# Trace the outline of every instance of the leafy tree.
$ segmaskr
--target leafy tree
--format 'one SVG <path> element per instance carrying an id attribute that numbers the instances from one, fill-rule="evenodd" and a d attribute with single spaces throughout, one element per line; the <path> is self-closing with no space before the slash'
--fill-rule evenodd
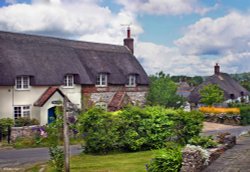
<path id="1" fill-rule="evenodd" d="M 159 72 L 149 77 L 150 81 L 149 94 L 148 92 L 147 100 L 149 105 L 161 105 L 167 107 L 180 107 L 184 101 L 184 99 L 178 95 L 176 94 L 177 86 L 170 78 L 169 75 L 165 75 L 163 72 Z"/>
<path id="2" fill-rule="evenodd" d="M 209 106 L 211 106 L 215 103 L 221 103 L 224 99 L 224 94 L 223 90 L 221 90 L 218 86 L 218 85 L 213 84 L 209 84 L 205 86 L 200 90 L 201 100 L 201 102 Z"/>

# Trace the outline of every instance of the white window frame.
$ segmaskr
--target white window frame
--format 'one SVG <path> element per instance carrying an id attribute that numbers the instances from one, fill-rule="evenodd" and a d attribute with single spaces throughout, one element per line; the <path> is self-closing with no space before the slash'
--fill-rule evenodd
<path id="1" fill-rule="evenodd" d="M 30 88 L 30 77 L 28 76 L 17 76 L 15 82 L 15 86 L 16 90 L 29 90 Z"/>
<path id="2" fill-rule="evenodd" d="M 104 110 L 107 111 L 108 107 L 108 104 L 105 102 L 97 102 L 95 105 L 96 107 Z"/>
<path id="3" fill-rule="evenodd" d="M 63 87 L 66 88 L 74 88 L 74 75 L 66 75 L 64 78 L 64 83 Z"/>
<path id="4" fill-rule="evenodd" d="M 105 87 L 109 84 L 107 84 L 108 80 L 108 75 L 105 73 L 102 73 L 98 74 L 98 75 L 96 79 L 96 86 L 99 87 Z"/>
<path id="5" fill-rule="evenodd" d="M 28 105 L 24 105 L 20 106 L 14 106 L 14 119 L 18 119 L 20 117 L 25 117 L 30 118 L 31 112 L 31 107 Z"/>
<path id="6" fill-rule="evenodd" d="M 129 75 L 128 78 L 128 84 L 125 86 L 130 87 L 136 87 L 137 83 L 137 79 L 136 75 Z"/>

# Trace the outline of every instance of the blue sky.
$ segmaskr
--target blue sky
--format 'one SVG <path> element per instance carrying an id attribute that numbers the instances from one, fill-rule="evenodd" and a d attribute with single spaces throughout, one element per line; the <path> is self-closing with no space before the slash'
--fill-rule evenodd
<path id="1" fill-rule="evenodd" d="M 165 0 L 160 1 L 158 0 L 0 0 L 0 30 L 14 32 L 44 35 L 87 41 L 117 44 L 121 44 L 124 37 L 126 28 L 122 25 L 131 23 L 132 34 L 135 39 L 135 54 L 149 75 L 156 72 L 163 71 L 172 75 L 209 75 L 213 73 L 213 65 L 218 62 L 224 72 L 233 73 L 250 72 L 250 1 L 244 0 L 177 0 L 173 1 Z"/>

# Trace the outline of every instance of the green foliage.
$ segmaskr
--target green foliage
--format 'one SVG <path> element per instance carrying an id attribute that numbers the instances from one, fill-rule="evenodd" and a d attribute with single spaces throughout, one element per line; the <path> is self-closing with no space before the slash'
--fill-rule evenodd
<path id="1" fill-rule="evenodd" d="M 0 119 L 0 128 L 2 128 L 3 136 L 6 136 L 7 134 L 8 126 L 12 127 L 14 124 L 14 120 L 9 118 L 4 118 Z"/>
<path id="2" fill-rule="evenodd" d="M 48 139 L 50 158 L 50 163 L 55 170 L 55 171 L 60 172 L 63 170 L 64 164 L 64 153 L 62 149 L 60 148 L 59 147 L 61 139 L 62 141 L 63 121 L 63 111 L 62 107 L 56 107 L 55 111 L 56 117 L 54 121 L 47 126 L 46 130 L 48 134 Z"/>
<path id="3" fill-rule="evenodd" d="M 181 147 L 175 146 L 170 146 L 165 149 L 161 149 L 163 150 L 153 159 L 151 161 L 147 166 L 146 164 L 146 168 L 148 172 L 179 172 L 181 167 L 182 159 Z"/>
<path id="4" fill-rule="evenodd" d="M 213 140 L 212 136 L 195 136 L 189 140 L 188 143 L 192 145 L 201 146 L 201 147 L 206 149 L 207 148 L 213 148 L 217 146 L 219 144 Z"/>
<path id="5" fill-rule="evenodd" d="M 158 106 L 141 108 L 130 106 L 117 113 L 106 112 L 99 109 L 92 109 L 81 115 L 79 119 L 79 127 L 80 133 L 84 135 L 86 143 L 85 152 L 100 153 L 104 154 L 111 151 L 135 151 L 155 149 L 164 147 L 166 142 L 172 140 L 185 144 L 192 137 L 199 134 L 202 127 L 203 115 L 198 112 L 185 112 L 168 109 Z"/>
<path id="6" fill-rule="evenodd" d="M 240 108 L 241 124 L 244 125 L 249 125 L 250 123 L 250 105 L 246 106 L 241 106 Z"/>
<path id="7" fill-rule="evenodd" d="M 184 145 L 188 143 L 188 140 L 195 136 L 198 136 L 201 131 L 203 126 L 204 116 L 203 114 L 197 111 L 186 112 L 181 110 L 178 110 L 176 115 L 170 117 L 175 122 L 174 127 L 172 132 L 174 133 L 174 140 Z"/>
<path id="8" fill-rule="evenodd" d="M 26 126 L 37 125 L 39 124 L 39 121 L 38 120 L 33 118 L 34 119 L 31 119 L 27 117 L 20 117 L 16 119 L 15 122 L 15 126 L 18 127 Z"/>
<path id="9" fill-rule="evenodd" d="M 179 75 L 181 76 L 171 76 L 171 80 L 175 82 L 176 83 L 181 82 L 179 81 L 184 81 L 188 83 L 190 85 L 196 86 L 200 85 L 203 81 L 203 78 L 200 76 L 188 77 L 190 76 Z"/>
<path id="10" fill-rule="evenodd" d="M 79 119 L 79 129 L 81 133 L 85 136 L 86 144 L 85 151 L 88 152 L 96 153 L 100 153 L 104 154 L 108 152 L 116 149 L 120 146 L 116 145 L 120 142 L 118 140 L 119 138 L 119 134 L 118 132 L 116 123 L 120 122 L 114 118 L 111 114 L 99 108 L 93 108 L 88 111 L 80 116 Z"/>
<path id="11" fill-rule="evenodd" d="M 162 72 L 155 74 L 149 77 L 150 81 L 150 85 L 149 90 L 147 97 L 147 101 L 149 105 L 159 105 L 167 107 L 180 107 L 184 101 L 184 99 L 176 94 L 177 89 L 177 85 L 172 81 L 168 75 L 166 75 Z"/>
<path id="12" fill-rule="evenodd" d="M 171 136 L 171 132 L 170 128 L 173 126 L 174 122 L 170 120 L 168 116 L 167 117 L 167 112 L 172 113 L 176 113 L 172 110 L 167 110 L 159 106 L 155 107 L 147 107 L 144 109 L 137 107 L 132 107 L 132 106 L 125 109 L 120 113 L 120 117 L 123 122 L 119 129 L 119 133 L 121 133 L 121 139 L 124 150 L 132 151 L 145 150 L 159 148 L 163 147 L 167 138 Z"/>
<path id="13" fill-rule="evenodd" d="M 200 90 L 201 100 L 201 102 L 205 104 L 206 105 L 211 106 L 216 103 L 221 103 L 224 99 L 224 93 L 217 85 L 213 84 L 209 84 L 205 86 Z"/>
<path id="14" fill-rule="evenodd" d="M 50 159 L 49 164 L 50 162 L 51 166 L 53 166 L 56 172 L 62 172 L 64 167 L 64 153 L 62 149 L 63 148 L 61 148 L 57 146 L 52 146 L 54 147 L 50 147 L 49 150 L 50 155 Z"/>

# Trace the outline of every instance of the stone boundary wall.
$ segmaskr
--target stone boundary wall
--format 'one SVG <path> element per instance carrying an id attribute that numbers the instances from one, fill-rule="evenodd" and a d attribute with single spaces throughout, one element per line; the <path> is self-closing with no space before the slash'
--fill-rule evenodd
<path id="1" fill-rule="evenodd" d="M 36 134 L 37 130 L 40 126 L 36 125 L 31 126 L 17 127 L 12 127 L 11 130 L 11 141 L 13 141 L 14 142 L 17 138 L 22 137 L 29 137 L 29 138 L 34 136 Z"/>
<path id="2" fill-rule="evenodd" d="M 205 121 L 207 122 L 211 122 L 223 124 L 232 125 L 240 125 L 241 123 L 241 118 L 239 114 L 227 114 L 223 113 L 219 114 L 209 114 L 208 113 L 204 114 L 205 117 Z"/>
<path id="3" fill-rule="evenodd" d="M 182 156 L 183 158 L 181 172 L 200 172 L 204 169 L 210 164 L 214 161 L 223 153 L 228 149 L 232 148 L 236 143 L 236 136 L 228 135 L 226 135 L 222 138 L 217 138 L 219 143 L 221 143 L 221 145 L 219 147 L 210 149 L 207 149 L 208 153 L 210 154 L 208 164 L 204 163 L 205 161 L 204 155 L 198 150 L 193 150 L 186 148 L 183 150 L 183 154 Z"/>

